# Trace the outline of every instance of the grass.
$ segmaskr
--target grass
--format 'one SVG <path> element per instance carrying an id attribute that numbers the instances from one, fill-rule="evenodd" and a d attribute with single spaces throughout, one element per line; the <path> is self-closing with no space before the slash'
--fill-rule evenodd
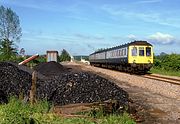
<path id="1" fill-rule="evenodd" d="M 152 68 L 150 71 L 150 73 L 160 74 L 164 75 L 175 76 L 179 76 L 180 78 L 180 71 L 169 71 L 158 68 Z"/>
<path id="2" fill-rule="evenodd" d="M 11 97 L 8 104 L 4 104 L 0 105 L 0 124 L 135 124 L 135 122 L 131 119 L 127 113 L 125 113 L 122 115 L 113 115 L 103 116 L 102 113 L 97 113 L 96 120 L 98 120 L 99 121 L 94 122 L 95 117 L 91 115 L 88 116 L 88 118 L 82 118 L 78 117 L 74 118 L 64 118 L 56 115 L 52 112 L 50 108 L 53 107 L 46 101 L 40 101 L 33 106 L 32 106 L 28 103 L 24 103 L 18 99 Z"/>
<path id="3" fill-rule="evenodd" d="M 107 117 L 102 117 L 101 122 L 99 123 L 104 124 L 135 124 L 135 122 L 131 119 L 130 118 L 128 114 L 129 113 L 124 113 L 124 114 L 120 116 L 118 115 L 110 115 Z"/>

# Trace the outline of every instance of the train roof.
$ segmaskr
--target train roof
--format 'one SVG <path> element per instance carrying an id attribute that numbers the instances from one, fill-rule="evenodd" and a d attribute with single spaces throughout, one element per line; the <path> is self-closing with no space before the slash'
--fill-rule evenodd
<path id="1" fill-rule="evenodd" d="M 151 44 L 146 41 L 135 41 L 128 43 L 129 47 L 131 45 L 147 45 L 152 46 L 152 44 Z"/>
<path id="2" fill-rule="evenodd" d="M 89 55 L 91 55 L 97 53 L 99 53 L 110 50 L 117 49 L 117 48 L 121 48 L 134 45 L 147 45 L 152 46 L 152 44 L 151 44 L 146 41 L 135 41 L 121 45 L 110 48 L 105 49 L 98 51 L 95 52 Z"/>

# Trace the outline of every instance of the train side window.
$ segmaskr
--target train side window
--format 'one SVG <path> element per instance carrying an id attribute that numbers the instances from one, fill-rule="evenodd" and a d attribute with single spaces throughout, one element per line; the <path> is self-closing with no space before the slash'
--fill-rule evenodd
<path id="1" fill-rule="evenodd" d="M 124 55 L 126 55 L 126 49 L 124 49 Z"/>
<path id="2" fill-rule="evenodd" d="M 146 56 L 151 56 L 151 47 L 146 47 Z"/>
<path id="3" fill-rule="evenodd" d="M 131 51 L 132 52 L 132 56 L 137 56 L 137 47 L 133 47 Z"/>
<path id="4" fill-rule="evenodd" d="M 123 56 L 123 49 L 121 49 L 121 56 Z"/>
<path id="5" fill-rule="evenodd" d="M 144 56 L 144 47 L 139 47 L 139 56 Z"/>
<path id="6" fill-rule="evenodd" d="M 116 56 L 118 56 L 118 50 L 116 50 Z"/>

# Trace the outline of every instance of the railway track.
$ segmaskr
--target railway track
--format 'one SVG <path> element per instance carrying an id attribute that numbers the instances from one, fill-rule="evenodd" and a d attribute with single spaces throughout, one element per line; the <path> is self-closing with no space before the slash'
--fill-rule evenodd
<path id="1" fill-rule="evenodd" d="M 180 79 L 172 78 L 162 76 L 149 74 L 145 74 L 147 75 L 142 75 L 142 77 L 150 79 L 159 80 L 157 81 L 162 81 L 173 84 L 178 85 L 180 85 Z"/>
<path id="2" fill-rule="evenodd" d="M 141 75 L 141 73 L 139 76 L 139 72 L 138 74 L 132 74 L 138 76 L 145 78 L 156 80 L 165 82 L 176 85 L 180 85 L 180 79 L 167 77 L 158 75 L 150 74 Z M 112 71 L 119 72 L 119 70 L 109 69 Z M 120 72 L 123 73 L 127 74 L 127 72 Z M 98 68 L 100 68 L 99 66 Z M 104 69 L 106 69 L 105 67 Z"/>

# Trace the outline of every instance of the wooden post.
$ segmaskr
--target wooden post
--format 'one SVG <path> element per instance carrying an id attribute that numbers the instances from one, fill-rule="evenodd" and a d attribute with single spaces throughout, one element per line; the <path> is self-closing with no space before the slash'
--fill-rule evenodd
<path id="1" fill-rule="evenodd" d="M 33 105 L 36 101 L 36 88 L 37 74 L 35 70 L 32 74 L 32 83 L 30 93 L 30 104 Z"/>

